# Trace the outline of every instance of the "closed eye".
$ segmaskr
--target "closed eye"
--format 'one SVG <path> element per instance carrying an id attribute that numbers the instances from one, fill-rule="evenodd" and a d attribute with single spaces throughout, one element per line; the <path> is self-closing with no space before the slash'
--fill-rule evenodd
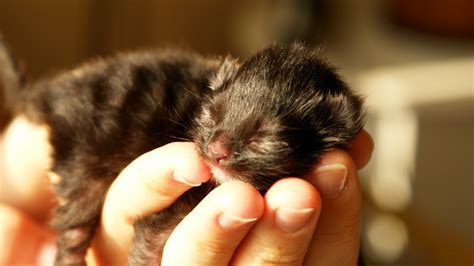
<path id="1" fill-rule="evenodd" d="M 273 153 L 288 149 L 289 146 L 288 143 L 279 139 L 275 136 L 266 136 L 264 137 L 254 137 L 249 140 L 248 146 L 253 152 L 261 154 L 266 153 Z"/>

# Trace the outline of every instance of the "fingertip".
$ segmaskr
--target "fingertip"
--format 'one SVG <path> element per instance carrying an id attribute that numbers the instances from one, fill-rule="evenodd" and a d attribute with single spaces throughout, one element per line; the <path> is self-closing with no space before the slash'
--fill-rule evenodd
<path id="1" fill-rule="evenodd" d="M 367 131 L 363 129 L 359 133 L 351 142 L 348 148 L 348 152 L 352 157 L 357 167 L 357 169 L 361 169 L 367 165 L 371 158 L 374 147 L 374 142 L 372 137 Z"/>
<path id="2" fill-rule="evenodd" d="M 336 198 L 345 193 L 348 186 L 352 187 L 356 184 L 358 188 L 357 167 L 350 154 L 344 150 L 338 149 L 334 149 L 325 154 L 316 168 L 310 175 L 308 179 L 316 188 L 321 194 L 322 197 L 326 199 L 331 199 Z"/>
<path id="3" fill-rule="evenodd" d="M 347 173 L 348 171 L 347 166 L 341 163 L 333 163 L 319 166 L 314 173 L 312 180 L 318 189 L 325 198 L 334 198 L 338 196 L 346 188 L 347 182 Z"/>
<path id="4" fill-rule="evenodd" d="M 325 166 L 338 164 L 343 165 L 347 168 L 348 172 L 353 172 L 358 170 L 357 166 L 350 153 L 344 150 L 340 149 L 333 149 L 335 150 L 330 150 L 330 151 L 323 155 L 319 164 L 315 171 L 315 173 L 317 172 L 320 167 L 325 167 Z"/>
<path id="5" fill-rule="evenodd" d="M 325 154 L 317 168 L 309 179 L 323 195 L 323 203 L 324 207 L 320 215 L 313 239 L 311 243 L 307 257 L 305 259 L 308 265 L 344 265 L 349 261 L 356 261 L 359 248 L 361 197 L 360 188 L 356 165 L 349 153 L 340 149 L 336 149 Z M 337 183 L 338 175 L 345 178 L 339 178 L 339 181 L 343 180 L 345 183 L 342 190 L 338 193 L 336 197 L 327 197 L 323 194 L 325 189 L 329 188 L 340 187 Z M 338 171 L 342 168 L 346 168 L 348 171 Z M 320 171 L 325 168 L 332 171 Z M 340 256 L 341 252 L 346 254 L 342 257 Z"/>
<path id="6" fill-rule="evenodd" d="M 317 218 L 321 209 L 321 198 L 319 193 L 312 184 L 300 178 L 284 178 L 275 183 L 270 189 L 265 196 L 267 211 L 266 216 L 273 216 L 275 225 L 281 230 L 288 233 L 297 232 L 306 226 L 312 217 Z"/>
<path id="7" fill-rule="evenodd" d="M 201 158 L 195 154 L 189 153 L 175 161 L 174 170 L 172 176 L 174 180 L 179 183 L 184 184 L 190 187 L 194 187 L 199 186 L 203 183 L 209 181 L 212 175 L 207 165 L 203 162 Z"/>
<path id="8" fill-rule="evenodd" d="M 300 265 L 303 261 L 321 211 L 321 199 L 319 194 L 312 184 L 301 178 L 288 177 L 280 180 L 273 184 L 265 195 L 265 211 L 263 216 L 254 226 L 239 247 L 233 258 L 233 264 L 238 265 Z"/>
<path id="9" fill-rule="evenodd" d="M 229 181 L 219 186 L 211 191 L 178 225 L 171 234 L 165 246 L 163 253 L 163 264 L 176 265 L 227 265 L 231 259 L 235 250 L 251 228 L 254 223 L 262 216 L 264 208 L 263 198 L 253 186 L 239 181 Z M 181 256 L 174 256 L 179 253 Z"/>
<path id="10" fill-rule="evenodd" d="M 311 184 L 304 179 L 291 177 L 289 178 L 285 178 L 278 181 L 272 186 L 266 194 L 265 197 L 267 204 L 271 205 L 273 208 L 278 207 L 301 209 L 309 208 L 320 209 L 321 207 L 321 198 L 319 193 L 317 189 Z"/>
<path id="11" fill-rule="evenodd" d="M 257 190 L 252 186 L 250 184 L 238 181 L 231 181 L 223 184 L 216 188 L 212 196 L 211 200 L 215 200 L 216 203 L 221 211 L 233 216 L 245 219 L 257 219 L 262 216 L 264 209 L 264 202 L 263 198 Z"/>
<path id="12" fill-rule="evenodd" d="M 198 186 L 208 181 L 212 176 L 209 168 L 199 155 L 196 149 L 196 145 L 194 143 L 186 142 L 173 142 L 175 143 L 170 143 L 156 150 L 156 156 L 152 156 L 146 163 L 147 165 L 154 166 L 156 161 L 167 161 L 173 164 L 173 169 L 172 178 L 177 182 L 192 187 Z"/>

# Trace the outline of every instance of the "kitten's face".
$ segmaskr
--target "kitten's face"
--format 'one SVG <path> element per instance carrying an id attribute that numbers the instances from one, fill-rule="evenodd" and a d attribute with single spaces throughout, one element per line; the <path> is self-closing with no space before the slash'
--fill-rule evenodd
<path id="1" fill-rule="evenodd" d="M 210 83 L 214 92 L 202 107 L 196 121 L 194 132 L 194 139 L 204 160 L 209 164 L 214 173 L 215 180 L 219 183 L 234 179 L 241 180 L 252 184 L 262 192 L 277 180 L 284 177 L 295 176 L 301 177 L 309 172 L 325 150 L 336 147 L 344 147 L 363 125 L 361 109 L 362 101 L 351 93 L 333 70 L 317 57 L 315 53 L 300 46 L 296 45 L 289 48 L 274 46 L 266 49 L 250 58 L 239 67 L 231 60 L 225 60 Z"/>
<path id="2" fill-rule="evenodd" d="M 223 104 L 228 102 L 221 99 L 226 96 L 215 97 L 209 104 L 204 105 L 195 127 L 195 141 L 198 145 L 199 151 L 212 170 L 216 182 L 221 183 L 231 180 L 239 180 L 250 183 L 260 190 L 265 190 L 278 179 L 290 174 L 293 170 L 291 164 L 293 152 L 290 146 L 295 144 L 288 138 L 290 134 L 279 119 L 275 117 L 256 114 L 250 110 L 243 110 L 236 112 Z"/>
<path id="3" fill-rule="evenodd" d="M 246 90 L 250 84 L 228 84 L 229 88 L 216 92 L 202 108 L 195 125 L 194 132 L 194 140 L 197 144 L 200 154 L 210 167 L 217 183 L 221 183 L 231 180 L 240 180 L 251 184 L 261 191 L 265 191 L 280 178 L 291 176 L 301 176 L 310 170 L 321 151 L 320 146 L 314 147 L 314 133 L 306 122 L 289 110 L 285 99 L 270 101 L 268 95 L 260 95 L 254 94 L 254 90 Z M 268 88 L 262 87 L 256 91 L 264 91 Z M 253 81 L 255 86 L 259 81 Z M 273 95 L 277 97 L 285 97 L 278 95 Z"/>

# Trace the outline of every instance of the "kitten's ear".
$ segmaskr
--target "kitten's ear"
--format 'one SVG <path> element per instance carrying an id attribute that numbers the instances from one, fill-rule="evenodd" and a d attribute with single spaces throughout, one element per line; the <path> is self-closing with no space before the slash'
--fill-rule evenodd
<path id="1" fill-rule="evenodd" d="M 215 75 L 210 81 L 209 87 L 213 90 L 215 90 L 221 87 L 225 82 L 229 80 L 237 73 L 238 67 L 237 59 L 232 58 L 228 55 L 222 62 L 218 68 L 218 69 Z"/>

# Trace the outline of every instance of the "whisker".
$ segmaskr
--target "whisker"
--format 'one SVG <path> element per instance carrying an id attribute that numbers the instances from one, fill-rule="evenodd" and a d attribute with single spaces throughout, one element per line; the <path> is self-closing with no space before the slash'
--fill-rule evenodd
<path id="1" fill-rule="evenodd" d="M 182 86 L 181 88 L 183 89 L 193 96 L 198 99 L 202 98 L 194 92 L 187 88 L 188 87 Z"/>
<path id="2" fill-rule="evenodd" d="M 172 106 L 172 110 L 181 121 L 183 121 L 184 120 L 181 115 L 176 108 L 177 107 Z"/>
<path id="3" fill-rule="evenodd" d="M 167 117 L 165 117 L 165 119 L 176 124 L 181 126 L 185 128 L 186 128 L 188 127 L 184 124 L 171 118 Z"/>
<path id="4" fill-rule="evenodd" d="M 193 140 L 188 138 L 180 137 L 176 136 L 163 133 L 160 132 L 159 134 L 167 137 L 179 140 L 182 140 L 188 142 L 192 142 Z"/>

